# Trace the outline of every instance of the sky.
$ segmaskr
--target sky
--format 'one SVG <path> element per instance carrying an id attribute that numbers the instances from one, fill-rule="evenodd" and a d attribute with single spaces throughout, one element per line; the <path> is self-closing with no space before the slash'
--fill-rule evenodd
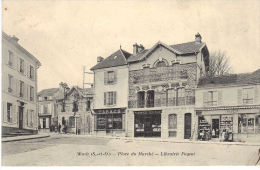
<path id="1" fill-rule="evenodd" d="M 203 0 L 170 1 L 166 0 L 145 0 L 139 1 L 135 0 L 129 1 L 110 0 L 106 1 L 96 0 L 59 0 L 3 0 L 2 5 L 2 28 L 7 34 L 16 36 L 20 39 L 19 43 L 37 58 L 38 58 L 42 65 L 38 70 L 38 90 L 57 87 L 60 82 L 67 82 L 69 86 L 76 85 L 82 87 L 83 77 L 83 65 L 88 70 L 96 64 L 96 58 L 99 56 L 106 57 L 119 49 L 121 44 L 123 49 L 132 53 L 134 43 L 143 44 L 145 48 L 151 48 L 156 42 L 161 41 L 169 45 L 193 41 L 196 33 L 200 33 L 210 52 L 219 50 L 224 51 L 229 58 L 233 73 L 251 72 L 260 68 L 260 0 L 237 1 L 227 0 L 213 0 L 209 1 Z M 93 75 L 86 75 L 86 82 L 93 82 Z"/>

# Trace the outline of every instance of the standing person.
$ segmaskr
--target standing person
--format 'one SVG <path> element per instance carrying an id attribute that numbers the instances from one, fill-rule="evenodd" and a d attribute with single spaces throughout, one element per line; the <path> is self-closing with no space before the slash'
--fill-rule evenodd
<path id="1" fill-rule="evenodd" d="M 61 131 L 61 126 L 59 122 L 58 129 L 58 133 L 62 132 Z"/>

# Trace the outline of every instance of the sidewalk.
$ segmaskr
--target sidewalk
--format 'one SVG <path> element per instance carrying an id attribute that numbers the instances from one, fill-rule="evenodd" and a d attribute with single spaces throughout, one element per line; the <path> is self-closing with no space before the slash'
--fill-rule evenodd
<path id="1" fill-rule="evenodd" d="M 25 140 L 34 139 L 41 138 L 45 138 L 51 136 L 48 134 L 39 134 L 35 135 L 28 135 L 22 136 L 8 137 L 3 138 L 2 136 L 1 141 L 3 142 L 9 142 L 16 141 Z"/>
<path id="2" fill-rule="evenodd" d="M 209 144 L 226 145 L 233 145 L 256 146 L 260 146 L 260 143 L 256 143 L 240 142 L 229 142 L 211 141 L 198 141 L 185 139 L 183 140 L 170 139 L 154 138 L 145 138 L 137 137 L 139 138 L 128 137 L 110 136 L 106 136 L 88 135 L 84 135 L 66 134 L 53 134 L 55 135 L 68 136 L 83 137 L 87 137 L 100 138 L 113 139 L 129 141 L 143 141 L 158 142 L 162 142 L 179 143 L 186 143 L 203 144 Z"/>

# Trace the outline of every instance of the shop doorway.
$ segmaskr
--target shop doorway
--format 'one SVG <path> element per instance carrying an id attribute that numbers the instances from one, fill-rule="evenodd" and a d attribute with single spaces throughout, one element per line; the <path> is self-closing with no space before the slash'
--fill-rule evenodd
<path id="1" fill-rule="evenodd" d="M 19 129 L 23 129 L 23 113 L 24 107 L 23 106 L 19 106 Z"/>
<path id="2" fill-rule="evenodd" d="M 184 120 L 184 139 L 190 139 L 191 137 L 191 113 L 186 113 L 184 117 L 185 117 Z"/>
<path id="3" fill-rule="evenodd" d="M 212 132 L 211 135 L 212 133 L 212 138 L 219 138 L 219 119 L 212 119 Z"/>

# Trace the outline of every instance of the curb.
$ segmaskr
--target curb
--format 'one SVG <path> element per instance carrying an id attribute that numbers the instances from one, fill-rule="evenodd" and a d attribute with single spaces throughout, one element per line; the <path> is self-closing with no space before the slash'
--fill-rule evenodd
<path id="1" fill-rule="evenodd" d="M 10 139 L 6 139 L 6 140 L 2 138 L 1 142 L 3 143 L 6 142 L 11 142 L 15 141 L 28 140 L 32 139 L 45 138 L 50 137 L 50 135 L 43 135 L 41 136 L 35 136 L 23 138 Z"/>

